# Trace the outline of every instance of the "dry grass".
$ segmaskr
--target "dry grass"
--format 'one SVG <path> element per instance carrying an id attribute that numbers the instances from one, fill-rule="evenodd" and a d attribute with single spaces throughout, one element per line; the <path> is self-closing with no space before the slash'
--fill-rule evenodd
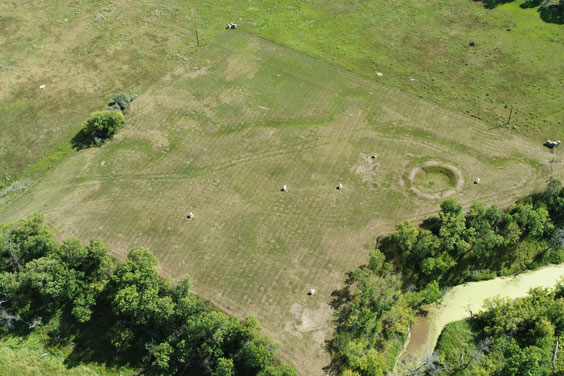
<path id="1" fill-rule="evenodd" d="M 412 169 L 434 159 L 461 169 L 465 184 L 456 195 L 466 206 L 475 200 L 504 205 L 544 185 L 549 176 L 563 177 L 563 165 L 548 162 L 556 157 L 540 145 L 502 128 L 492 129 L 473 119 L 447 111 L 417 98 L 380 85 L 356 75 L 237 31 L 227 33 L 181 68 L 162 79 L 134 101 L 127 127 L 112 141 L 99 148 L 82 151 L 65 160 L 32 189 L 0 212 L 0 222 L 12 220 L 42 210 L 58 236 L 102 237 L 116 257 L 124 257 L 128 249 L 136 245 L 149 246 L 158 257 L 164 274 L 175 279 L 190 273 L 197 292 L 236 316 L 254 314 L 261 320 L 266 333 L 282 344 L 280 356 L 297 367 L 302 375 L 317 375 L 330 359 L 322 346 L 331 335 L 330 295 L 343 281 L 344 273 L 364 262 L 379 233 L 391 230 L 399 220 L 419 220 L 436 212 L 439 202 L 421 199 L 410 192 L 406 177 Z M 190 210 L 197 216 L 193 221 L 185 220 Z M 380 154 L 375 162 L 365 159 L 374 153 Z M 318 291 L 313 297 L 305 295 L 312 287 Z M 479 185 L 471 184 L 476 177 L 482 178 Z M 282 185 L 288 185 L 288 192 L 280 192 Z M 334 189 L 342 181 L 344 190 Z"/>
<path id="2" fill-rule="evenodd" d="M 4 176 L 33 179 L 39 177 L 71 152 L 69 140 L 76 134 L 82 122 L 91 111 L 103 109 L 111 98 L 120 91 L 139 94 L 189 57 L 194 47 L 193 29 L 189 26 L 190 18 L 180 12 L 180 4 L 166 0 L 157 0 L 133 5 L 130 1 L 104 1 L 87 2 L 65 1 L 21 1 L 7 0 L 0 3 L 0 114 L 0 187 L 4 184 Z"/>

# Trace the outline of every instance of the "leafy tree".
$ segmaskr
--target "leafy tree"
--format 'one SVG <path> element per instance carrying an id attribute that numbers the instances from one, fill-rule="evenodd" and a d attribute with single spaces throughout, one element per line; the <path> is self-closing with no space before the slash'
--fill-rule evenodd
<path id="1" fill-rule="evenodd" d="M 273 366 L 269 366 L 263 370 L 258 373 L 257 376 L 297 376 L 296 370 L 292 367 L 286 364 L 281 364 L 283 365 Z"/>
<path id="2" fill-rule="evenodd" d="M 399 224 L 396 228 L 397 231 L 394 235 L 400 249 L 408 258 L 418 238 L 419 232 L 417 228 L 411 223 L 406 221 Z"/>
<path id="3" fill-rule="evenodd" d="M 430 304 L 435 302 L 441 299 L 442 295 L 439 285 L 437 281 L 434 280 L 428 284 L 426 288 L 422 291 L 422 296 L 425 304 Z"/>
<path id="4" fill-rule="evenodd" d="M 83 122 L 81 131 L 71 140 L 71 142 L 75 148 L 80 149 L 94 145 L 99 146 L 106 140 L 112 138 L 115 133 L 124 125 L 125 119 L 121 111 L 113 110 L 104 110 L 100 111 L 94 112 Z"/>
<path id="5" fill-rule="evenodd" d="M 129 320 L 135 325 L 145 325 L 149 323 L 163 322 L 171 315 L 174 309 L 174 304 L 170 296 L 161 296 L 159 277 L 155 268 L 158 262 L 148 249 L 144 248 L 136 248 L 131 250 L 125 262 L 119 265 L 112 277 L 111 282 L 111 289 L 113 290 L 112 304 L 115 314 Z"/>
<path id="6" fill-rule="evenodd" d="M 162 372 L 166 374 L 169 369 L 169 364 L 173 350 L 171 346 L 168 342 L 163 342 L 157 345 L 149 344 L 146 347 L 148 351 L 150 367 L 154 368 L 157 372 L 161 373 Z"/>
<path id="7" fill-rule="evenodd" d="M 105 110 L 92 113 L 88 119 L 83 123 L 83 127 L 86 129 L 86 133 L 93 138 L 106 139 L 111 138 L 121 127 L 124 122 L 124 116 L 120 113 L 122 112 Z"/>
<path id="8" fill-rule="evenodd" d="M 235 371 L 234 364 L 232 359 L 219 358 L 218 363 L 214 372 L 213 371 L 213 376 L 233 376 L 235 375 Z"/>
<path id="9" fill-rule="evenodd" d="M 262 370 L 263 370 L 273 363 L 273 354 L 277 346 L 268 338 L 261 338 L 255 340 L 245 347 L 242 354 L 242 364 L 243 374 L 255 374 Z"/>
<path id="10" fill-rule="evenodd" d="M 7 262 L 0 268 L 0 270 L 14 270 L 32 260 L 52 253 L 59 247 L 54 239 L 52 230 L 43 225 L 44 218 L 43 214 L 35 213 L 21 220 L 6 229 L 6 233 L 2 236 L 3 240 L 0 244 L 0 252 Z"/>

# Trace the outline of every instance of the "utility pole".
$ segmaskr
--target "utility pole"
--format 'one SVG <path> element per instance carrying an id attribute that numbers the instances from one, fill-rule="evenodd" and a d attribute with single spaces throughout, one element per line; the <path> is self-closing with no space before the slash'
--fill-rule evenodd
<path id="1" fill-rule="evenodd" d="M 508 119 L 506 125 L 508 125 L 511 119 L 512 115 L 512 114 L 514 107 L 512 104 L 511 107 Z"/>
<path id="2" fill-rule="evenodd" d="M 196 35 L 197 45 L 199 48 L 199 40 L 198 31 L 196 27 L 195 31 Z"/>

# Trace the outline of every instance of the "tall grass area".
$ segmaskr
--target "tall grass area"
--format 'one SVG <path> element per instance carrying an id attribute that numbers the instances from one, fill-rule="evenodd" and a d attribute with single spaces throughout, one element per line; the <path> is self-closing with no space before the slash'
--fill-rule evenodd
<path id="1" fill-rule="evenodd" d="M 92 363 L 85 363 L 71 367 L 66 364 L 67 360 L 67 356 L 71 351 L 71 346 L 55 347 L 50 347 L 46 341 L 46 330 L 39 330 L 24 337 L 12 336 L 4 336 L 0 342 L 0 375 L 7 375 L 30 376 L 34 375 L 57 376 L 92 376 L 96 375 L 113 376 L 121 375 L 120 376 L 132 375 L 136 372 L 121 366 L 119 370 Z"/>

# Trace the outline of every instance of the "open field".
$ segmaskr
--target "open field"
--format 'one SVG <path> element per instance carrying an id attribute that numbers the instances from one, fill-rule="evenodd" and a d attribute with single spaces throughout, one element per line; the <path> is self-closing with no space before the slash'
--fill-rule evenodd
<path id="1" fill-rule="evenodd" d="M 196 47 L 194 29 L 199 28 L 201 45 L 205 46 L 224 32 L 223 27 L 228 20 L 235 20 L 247 31 L 298 51 L 321 59 L 455 110 L 479 117 L 491 125 L 506 118 L 508 110 L 503 105 L 516 105 L 513 121 L 520 131 L 539 141 L 546 138 L 561 139 L 564 122 L 564 66 L 564 34 L 562 26 L 543 22 L 534 9 L 519 9 L 519 0 L 488 11 L 478 2 L 466 0 L 420 2 L 415 0 L 371 1 L 286 0 L 282 3 L 267 1 L 243 3 L 236 0 L 217 2 L 162 0 L 135 3 L 129 0 L 75 1 L 8 1 L 0 1 L 0 185 L 5 183 L 4 175 L 34 181 L 71 153 L 67 141 L 74 135 L 89 112 L 104 106 L 112 95 L 121 90 L 139 94 L 191 55 Z M 470 40 L 478 43 L 474 48 L 468 45 Z"/>
<path id="2" fill-rule="evenodd" d="M 544 185 L 549 176 L 564 177 L 563 163 L 550 161 L 562 158 L 560 149 L 552 153 L 540 144 L 504 128 L 492 128 L 469 117 L 450 112 L 422 100 L 315 59 L 239 31 L 227 33 L 150 88 L 133 102 L 126 128 L 103 147 L 80 151 L 65 159 L 36 185 L 0 212 L 0 222 L 10 221 L 36 211 L 42 211 L 59 237 L 102 237 L 114 254 L 122 258 L 133 245 L 149 246 L 160 260 L 163 274 L 175 278 L 190 273 L 196 291 L 234 315 L 254 314 L 260 319 L 266 333 L 282 344 L 280 355 L 306 375 L 318 375 L 329 360 L 322 347 L 331 334 L 330 293 L 341 285 L 345 273 L 364 262 L 379 233 L 390 230 L 403 219 L 419 220 L 436 212 L 439 201 L 422 198 L 411 192 L 408 173 L 432 160 L 448 164 L 460 170 L 465 182 L 456 196 L 466 205 L 477 199 L 488 204 L 506 205 Z M 310 297 L 305 293 L 313 287 L 318 293 Z M 479 185 L 472 184 L 476 177 L 482 178 Z M 344 190 L 336 190 L 337 183 L 343 183 Z M 185 219 L 191 210 L 196 218 Z M 280 192 L 283 185 L 288 185 L 288 192 Z"/>

